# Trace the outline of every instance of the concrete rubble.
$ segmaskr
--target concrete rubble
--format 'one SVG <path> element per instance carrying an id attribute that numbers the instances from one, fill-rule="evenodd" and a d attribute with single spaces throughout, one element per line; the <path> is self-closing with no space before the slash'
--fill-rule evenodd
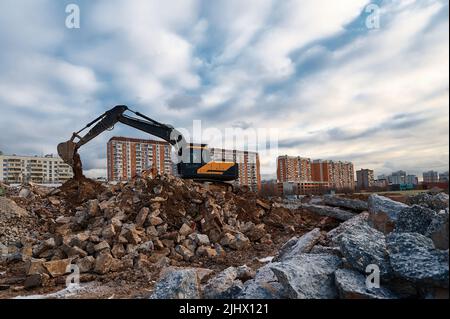
<path id="1" fill-rule="evenodd" d="M 137 178 L 125 183 L 101 184 L 90 180 L 70 181 L 56 189 L 45 189 L 32 185 L 7 189 L 7 195 L 0 197 L 1 256 L 0 261 L 0 296 L 13 297 L 25 293 L 50 292 L 63 286 L 75 267 L 81 283 L 92 283 L 122 297 L 179 299 L 184 298 L 238 299 L 253 298 L 328 298 L 438 298 L 448 296 L 448 209 L 441 204 L 449 198 L 440 194 L 411 199 L 411 206 L 374 194 L 367 201 L 326 195 L 320 202 L 314 199 L 315 204 L 265 199 L 245 190 L 225 191 L 207 189 L 201 184 L 167 175 L 154 178 Z M 367 269 L 374 265 L 380 270 L 380 287 L 366 287 Z M 106 296 L 93 293 L 90 297 L 101 298 Z"/>

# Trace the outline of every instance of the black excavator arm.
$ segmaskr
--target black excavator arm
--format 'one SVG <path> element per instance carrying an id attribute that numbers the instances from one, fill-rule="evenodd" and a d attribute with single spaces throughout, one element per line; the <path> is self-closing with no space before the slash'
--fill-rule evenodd
<path id="1" fill-rule="evenodd" d="M 78 154 L 77 152 L 79 148 L 93 139 L 103 132 L 112 129 L 115 124 L 119 122 L 163 139 L 169 143 L 175 148 L 178 159 L 178 173 L 184 178 L 189 178 L 199 180 L 206 180 L 229 181 L 237 179 L 238 175 L 237 163 L 227 162 L 213 162 L 209 160 L 209 156 L 206 145 L 201 145 L 187 144 L 183 136 L 180 132 L 170 125 L 158 122 L 138 112 L 134 112 L 124 105 L 118 105 L 109 110 L 94 120 L 89 123 L 82 129 L 77 132 L 74 132 L 70 140 L 59 144 L 57 148 L 59 156 L 68 164 L 74 168 L 75 163 L 74 160 Z M 143 119 L 134 118 L 124 114 L 128 110 Z M 85 136 L 80 136 L 81 131 L 94 125 Z M 192 160 L 200 152 L 201 161 Z"/>

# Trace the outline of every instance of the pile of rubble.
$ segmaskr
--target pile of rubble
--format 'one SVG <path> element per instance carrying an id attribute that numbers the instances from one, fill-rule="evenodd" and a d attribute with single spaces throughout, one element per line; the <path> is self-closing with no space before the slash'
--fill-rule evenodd
<path id="1" fill-rule="evenodd" d="M 170 268 L 163 274 L 154 291 L 152 298 L 298 298 L 305 299 L 342 298 L 348 299 L 373 298 L 379 299 L 392 298 L 448 298 L 449 280 L 448 195 L 440 194 L 436 196 L 428 195 L 420 195 L 416 198 L 410 198 L 411 202 L 420 203 L 410 206 L 376 195 L 371 195 L 366 206 L 368 211 L 356 215 L 329 232 L 324 232 L 317 228 L 300 237 L 294 237 L 284 244 L 275 258 L 255 272 L 245 266 L 228 268 L 209 280 L 204 280 L 204 270 L 197 268 Z M 323 201 L 340 206 L 361 205 L 358 201 L 325 198 Z M 355 210 L 364 208 L 360 206 Z"/>
<path id="2" fill-rule="evenodd" d="M 201 184 L 167 175 L 152 179 L 138 178 L 126 183 L 114 185 L 102 185 L 88 179 L 70 180 L 59 188 L 45 191 L 32 185 L 9 191 L 9 199 L 3 198 L 24 212 L 28 212 L 35 222 L 15 237 L 1 242 L 5 251 L 0 260 L 10 278 L 4 286 L 18 285 L 30 289 L 38 287 L 50 287 L 62 282 L 65 276 L 75 269 L 81 273 L 81 281 L 89 281 L 106 274 L 156 266 L 160 269 L 169 265 L 179 266 L 203 261 L 211 264 L 218 260 L 227 260 L 227 255 L 236 252 L 235 260 L 244 260 L 249 247 L 267 253 L 273 245 L 272 236 L 291 232 L 302 233 L 317 226 L 323 218 L 308 218 L 303 214 L 296 214 L 285 208 L 274 205 L 249 192 L 213 191 Z M 15 217 L 16 223 L 22 219 Z"/>

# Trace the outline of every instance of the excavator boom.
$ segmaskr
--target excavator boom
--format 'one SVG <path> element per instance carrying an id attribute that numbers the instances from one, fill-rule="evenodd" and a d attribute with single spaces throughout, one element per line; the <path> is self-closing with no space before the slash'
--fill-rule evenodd
<path id="1" fill-rule="evenodd" d="M 134 112 L 124 105 L 119 105 L 114 107 L 86 125 L 86 126 L 77 132 L 73 133 L 71 139 L 65 142 L 59 144 L 57 148 L 59 156 L 69 165 L 74 169 L 75 178 L 82 176 L 81 162 L 78 153 L 79 148 L 106 130 L 112 129 L 117 122 L 119 122 L 158 137 L 170 143 L 175 149 L 178 161 L 177 166 L 178 172 L 182 178 L 187 178 L 197 180 L 220 181 L 229 181 L 236 180 L 238 176 L 238 168 L 236 163 L 230 162 L 215 162 L 210 160 L 209 153 L 206 145 L 188 144 L 180 132 L 170 125 L 160 123 L 138 112 Z M 128 110 L 141 118 L 141 119 L 136 118 L 123 114 Z M 93 126 L 85 136 L 79 136 L 82 131 Z"/>

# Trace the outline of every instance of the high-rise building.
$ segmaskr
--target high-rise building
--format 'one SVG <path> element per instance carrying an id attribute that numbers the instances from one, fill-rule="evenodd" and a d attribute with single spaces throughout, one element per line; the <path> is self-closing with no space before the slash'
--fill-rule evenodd
<path id="1" fill-rule="evenodd" d="M 417 176 L 412 174 L 408 174 L 406 177 L 406 184 L 418 185 L 418 178 Z"/>
<path id="2" fill-rule="evenodd" d="M 169 143 L 160 141 L 139 139 L 123 137 L 112 137 L 107 144 L 107 168 L 109 181 L 121 181 L 128 180 L 140 174 L 144 171 L 149 170 L 156 169 L 158 173 L 165 173 L 172 174 L 173 166 L 171 159 L 171 146 Z"/>
<path id="3" fill-rule="evenodd" d="M 23 183 L 32 182 L 46 184 L 57 184 L 62 183 L 73 177 L 73 172 L 71 167 L 65 163 L 58 157 L 51 155 L 47 155 L 43 157 L 33 156 L 0 155 L 0 181 L 8 183 Z"/>
<path id="4" fill-rule="evenodd" d="M 449 173 L 447 170 L 446 172 L 440 173 L 439 176 L 439 182 L 445 183 L 446 181 L 448 184 L 449 180 Z"/>
<path id="5" fill-rule="evenodd" d="M 261 184 L 260 165 L 259 154 L 256 152 L 246 151 L 232 150 L 216 148 L 209 148 L 211 160 L 216 161 L 222 161 L 233 162 L 238 164 L 239 175 L 236 184 L 243 186 L 248 186 L 251 190 L 256 192 L 261 189 Z"/>
<path id="6" fill-rule="evenodd" d="M 321 159 L 312 161 L 312 181 L 319 182 L 328 183 L 330 187 L 337 189 L 354 189 L 355 185 L 354 180 L 354 167 L 352 163 L 346 161 L 342 161 L 320 160 Z"/>
<path id="7" fill-rule="evenodd" d="M 277 157 L 277 177 L 278 181 L 283 182 L 292 182 L 307 181 L 311 181 L 311 160 L 308 158 L 303 158 L 299 156 L 291 156 L 286 155 Z"/>
<path id="8" fill-rule="evenodd" d="M 424 172 L 423 173 L 423 182 L 426 183 L 435 183 L 439 182 L 438 176 L 438 172 L 431 170 L 430 171 Z"/>
<path id="9" fill-rule="evenodd" d="M 398 170 L 400 171 L 393 172 L 392 174 L 388 176 L 389 184 L 396 185 L 406 184 L 406 172 L 402 170 Z"/>
<path id="10" fill-rule="evenodd" d="M 297 188 L 305 191 L 314 189 L 315 192 L 321 191 L 326 188 L 347 189 L 354 189 L 354 171 L 353 164 L 349 162 L 334 161 L 326 160 L 314 160 L 312 161 L 308 158 L 288 156 L 281 156 L 277 158 L 277 178 L 280 183 L 293 182 L 300 183 Z"/>
<path id="11" fill-rule="evenodd" d="M 356 170 L 357 182 L 357 187 L 360 189 L 370 189 L 374 184 L 374 174 L 373 170 L 367 169 L 361 169 L 357 171 Z"/>

